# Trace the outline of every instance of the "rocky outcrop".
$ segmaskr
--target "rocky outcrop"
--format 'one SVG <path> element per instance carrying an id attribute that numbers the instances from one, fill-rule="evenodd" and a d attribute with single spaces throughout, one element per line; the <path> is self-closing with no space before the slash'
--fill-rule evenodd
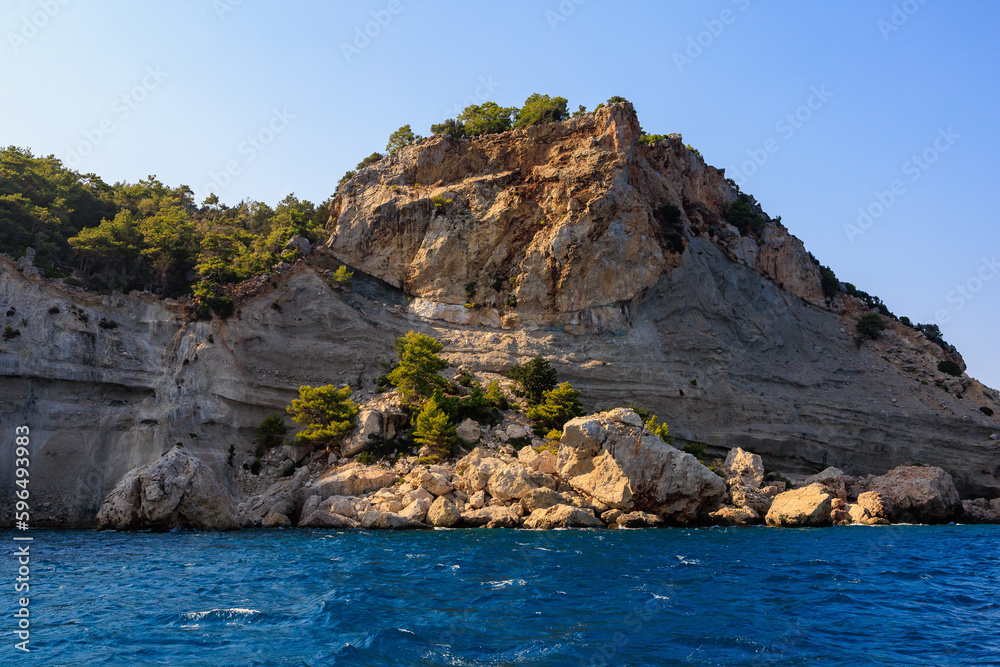
<path id="1" fill-rule="evenodd" d="M 334 496 L 359 496 L 388 486 L 396 482 L 398 476 L 390 470 L 377 466 L 352 465 L 337 469 L 315 481 L 308 490 L 309 495 L 318 495 L 323 498 Z"/>
<path id="2" fill-rule="evenodd" d="M 601 414 L 577 418 L 567 423 L 562 436 L 558 459 L 558 473 L 571 487 L 612 507 L 625 511 L 636 509 L 649 511 L 674 524 L 694 523 L 717 507 L 727 491 L 724 482 L 689 454 L 681 452 L 648 431 L 634 411 L 627 409 L 616 409 Z"/>
<path id="3" fill-rule="evenodd" d="M 604 528 L 604 523 L 592 513 L 583 509 L 563 504 L 559 504 L 546 508 L 536 509 L 524 522 L 524 527 L 532 529 L 580 528 Z"/>
<path id="4" fill-rule="evenodd" d="M 820 484 L 811 484 L 803 488 L 784 492 L 776 497 L 766 517 L 766 522 L 769 526 L 780 527 L 806 527 L 829 526 L 832 522 L 831 512 L 833 496 Z"/>
<path id="5" fill-rule="evenodd" d="M 884 475 L 877 477 L 871 482 L 870 489 L 879 493 L 894 523 L 918 523 L 937 524 L 950 522 L 960 517 L 963 511 L 961 500 L 950 475 L 939 467 L 909 466 L 901 466 Z"/>
<path id="6" fill-rule="evenodd" d="M 106 497 L 98 514 L 98 528 L 103 529 L 128 530 L 190 528 L 201 530 L 228 530 L 238 528 L 236 503 L 234 498 L 217 477 L 204 463 L 176 447 L 155 462 L 129 471 Z"/>

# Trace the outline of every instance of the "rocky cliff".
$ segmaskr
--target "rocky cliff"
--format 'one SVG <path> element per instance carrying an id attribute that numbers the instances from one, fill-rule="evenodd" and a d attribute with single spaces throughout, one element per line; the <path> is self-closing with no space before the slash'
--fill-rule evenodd
<path id="1" fill-rule="evenodd" d="M 193 321 L 182 303 L 137 294 L 100 296 L 33 275 L 9 261 L 0 261 L 0 313 L 21 335 L 0 341 L 0 412 L 7 427 L 31 427 L 34 519 L 54 525 L 92 525 L 103 497 L 129 469 L 154 461 L 179 442 L 232 484 L 226 453 L 233 446 L 236 466 L 250 458 L 255 427 L 268 412 L 281 412 L 301 384 L 350 383 L 368 395 L 395 338 L 412 328 L 438 337 L 452 362 L 492 372 L 541 353 L 579 390 L 589 410 L 636 402 L 662 416 L 678 437 L 706 442 L 717 454 L 739 445 L 763 456 L 769 469 L 811 474 L 833 465 L 852 475 L 882 473 L 905 462 L 938 465 L 951 473 L 963 495 L 1000 495 L 1000 424 L 978 408 L 1000 409 L 999 394 L 966 376 L 955 378 L 938 372 L 937 363 L 946 357 L 962 361 L 911 329 L 892 323 L 879 340 L 856 345 L 855 319 L 865 308 L 850 296 L 824 299 L 817 267 L 797 239 L 776 221 L 751 238 L 725 222 L 721 212 L 737 195 L 720 170 L 708 166 L 675 135 L 649 146 L 638 144 L 639 126 L 629 104 L 620 104 L 567 121 L 469 139 L 436 137 L 403 149 L 360 172 L 334 202 L 330 241 L 293 266 L 256 281 L 229 320 Z M 324 275 L 344 261 L 357 272 L 350 290 L 340 289 Z M 12 498 L 13 460 L 0 459 L 0 493 L 5 504 Z"/>

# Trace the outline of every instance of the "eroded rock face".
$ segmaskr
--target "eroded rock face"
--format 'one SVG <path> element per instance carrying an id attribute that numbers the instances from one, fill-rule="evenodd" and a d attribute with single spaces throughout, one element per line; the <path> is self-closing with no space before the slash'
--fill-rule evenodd
<path id="1" fill-rule="evenodd" d="M 808 486 L 779 494 L 774 500 L 769 511 L 766 516 L 766 521 L 769 526 L 782 527 L 804 527 L 827 526 L 831 525 L 832 521 L 831 513 L 833 496 L 820 484 L 812 484 Z"/>
<path id="2" fill-rule="evenodd" d="M 559 474 L 577 491 L 593 497 L 611 507 L 625 511 L 637 509 L 653 512 L 669 522 L 680 524 L 692 523 L 716 508 L 727 492 L 724 482 L 689 454 L 681 452 L 665 443 L 647 430 L 633 410 L 617 409 L 607 412 L 571 420 L 564 428 L 558 459 Z"/>
<path id="3" fill-rule="evenodd" d="M 931 524 L 946 523 L 960 517 L 963 511 L 961 501 L 951 476 L 939 467 L 931 466 L 901 466 L 871 481 L 870 489 L 880 494 L 895 523 L 927 523 Z"/>
<path id="4" fill-rule="evenodd" d="M 724 469 L 727 475 L 727 484 L 731 486 L 738 485 L 750 490 L 755 490 L 760 488 L 764 475 L 764 467 L 761 457 L 738 447 L 730 450 L 724 463 Z"/>
<path id="5" fill-rule="evenodd" d="M 237 505 L 233 496 L 212 471 L 200 460 L 189 455 L 179 448 L 174 448 L 157 461 L 129 471 L 105 499 L 98 514 L 98 528 L 104 529 L 127 530 L 189 528 L 203 530 L 228 530 L 238 528 Z"/>

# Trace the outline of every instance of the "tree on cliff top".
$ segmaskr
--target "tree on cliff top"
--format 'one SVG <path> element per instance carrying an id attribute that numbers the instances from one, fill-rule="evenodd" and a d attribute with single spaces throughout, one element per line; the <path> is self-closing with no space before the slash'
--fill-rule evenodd
<path id="1" fill-rule="evenodd" d="M 514 126 L 519 128 L 537 124 L 561 121 L 570 117 L 567 108 L 568 100 L 563 97 L 552 97 L 535 93 L 526 99 L 524 105 L 518 112 Z"/>
<path id="2" fill-rule="evenodd" d="M 300 398 L 293 400 L 287 411 L 295 422 L 302 424 L 306 427 L 296 435 L 297 439 L 323 446 L 328 446 L 335 443 L 353 428 L 354 419 L 360 409 L 350 398 L 352 392 L 348 385 L 338 389 L 333 384 L 314 388 L 306 385 L 299 388 Z"/>

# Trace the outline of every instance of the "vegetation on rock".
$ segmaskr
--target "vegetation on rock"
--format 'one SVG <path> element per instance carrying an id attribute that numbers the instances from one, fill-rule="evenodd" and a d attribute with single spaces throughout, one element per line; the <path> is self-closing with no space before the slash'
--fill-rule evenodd
<path id="1" fill-rule="evenodd" d="M 293 400 L 287 410 L 294 421 L 306 427 L 295 435 L 300 440 L 320 446 L 328 447 L 336 443 L 352 429 L 359 408 L 350 398 L 352 392 L 349 386 L 338 388 L 333 385 L 314 387 L 306 385 L 299 388 L 299 398 Z"/>

